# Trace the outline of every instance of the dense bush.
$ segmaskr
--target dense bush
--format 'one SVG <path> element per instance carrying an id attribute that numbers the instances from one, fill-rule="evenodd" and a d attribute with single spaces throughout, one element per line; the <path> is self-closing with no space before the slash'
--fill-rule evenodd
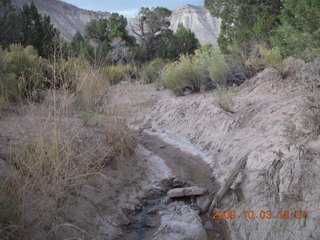
<path id="1" fill-rule="evenodd" d="M 208 76 L 207 80 L 205 83 L 205 88 L 210 89 L 215 88 L 242 84 L 246 79 L 252 76 L 253 72 L 239 57 L 225 56 L 217 50 L 215 50 L 213 46 L 209 45 L 205 45 L 195 51 L 195 64 L 201 68 L 203 72 Z"/>
<path id="2" fill-rule="evenodd" d="M 22 97 L 27 97 L 37 88 L 43 83 L 44 79 L 42 74 L 43 60 L 38 56 L 36 51 L 33 47 L 29 46 L 24 48 L 20 45 L 11 45 L 8 51 L 2 51 L 0 56 L 1 60 L 0 81 L 0 98 L 8 100 L 16 100 Z"/>
<path id="3" fill-rule="evenodd" d="M 266 0 L 245 0 L 241 1 L 219 0 L 205 0 L 205 5 L 211 12 L 215 16 L 221 18 L 221 31 L 218 40 L 219 47 L 224 54 L 235 54 L 239 53 L 242 57 L 247 58 L 250 54 L 253 44 L 257 43 L 268 44 L 270 43 L 270 38 L 274 33 L 279 24 L 279 20 L 284 1 L 280 0 L 264 1 Z M 235 50 L 236 45 L 236 52 Z"/>
<path id="4" fill-rule="evenodd" d="M 219 52 L 215 50 L 213 46 L 209 45 L 206 45 L 202 47 L 195 51 L 195 59 L 194 63 L 203 69 L 207 70 L 210 79 L 213 86 L 214 87 L 222 86 L 226 85 L 226 81 L 227 71 L 226 64 L 223 57 Z"/>
<path id="5" fill-rule="evenodd" d="M 159 79 L 161 72 L 165 65 L 166 64 L 165 61 L 159 58 L 157 58 L 144 65 L 142 71 L 142 79 L 144 83 L 152 83 Z"/>
<path id="6" fill-rule="evenodd" d="M 320 9 L 320 0 L 275 0 L 271 1 L 257 0 L 232 1 L 226 0 L 205 0 L 205 5 L 211 12 L 215 16 L 221 18 L 221 31 L 218 40 L 219 46 L 222 52 L 226 54 L 240 55 L 246 59 L 252 55 L 252 46 L 256 44 L 261 44 L 268 47 L 278 47 L 281 53 L 284 57 L 289 56 L 301 57 L 307 60 L 312 60 L 320 55 L 320 43 L 319 39 L 320 35 L 319 29 Z"/>
<path id="7" fill-rule="evenodd" d="M 261 55 L 261 59 L 263 64 L 268 67 L 272 67 L 278 70 L 281 75 L 284 75 L 285 64 L 284 63 L 283 58 L 279 49 L 278 48 L 268 49 L 265 48 L 260 46 L 259 51 Z"/>
<path id="8" fill-rule="evenodd" d="M 283 2 L 283 10 L 281 16 L 281 24 L 277 30 L 276 35 L 273 39 L 275 45 L 279 47 L 282 53 L 286 56 L 292 55 L 292 56 L 305 58 L 303 59 L 307 60 L 312 60 L 315 58 L 320 56 L 320 43 L 319 39 L 320 35 L 319 29 L 320 9 L 320 0 L 302 0 L 298 1 L 294 0 L 287 0 Z"/>
<path id="9" fill-rule="evenodd" d="M 224 56 L 224 61 L 225 59 L 227 69 L 227 73 L 226 80 L 227 86 L 231 86 L 235 85 L 239 86 L 241 84 L 246 80 L 251 78 L 259 69 L 255 69 L 248 65 L 242 58 L 229 56 Z"/>
<path id="10" fill-rule="evenodd" d="M 111 85 L 113 85 L 117 84 L 122 81 L 130 80 L 130 79 L 135 77 L 136 73 L 136 68 L 128 64 L 127 65 L 123 65 L 119 64 L 120 65 L 107 66 L 102 68 L 101 71 L 102 74 Z"/>
<path id="11" fill-rule="evenodd" d="M 204 81 L 204 75 L 197 65 L 195 65 L 192 56 L 181 56 L 178 62 L 167 65 L 164 69 L 162 73 L 162 77 L 163 83 L 165 87 L 172 90 L 176 96 L 182 96 L 187 89 L 193 92 L 199 92 L 201 85 Z"/>

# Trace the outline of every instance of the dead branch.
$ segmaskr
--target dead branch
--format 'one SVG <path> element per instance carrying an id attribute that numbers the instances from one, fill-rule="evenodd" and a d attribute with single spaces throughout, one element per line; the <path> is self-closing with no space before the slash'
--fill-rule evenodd
<path id="1" fill-rule="evenodd" d="M 209 209 L 209 213 L 212 213 L 219 203 L 225 196 L 228 192 L 230 188 L 243 168 L 244 168 L 246 164 L 247 158 L 249 154 L 247 154 L 239 160 L 234 168 L 231 172 L 230 176 L 227 179 L 224 184 L 215 196 L 213 201 L 212 202 Z"/>

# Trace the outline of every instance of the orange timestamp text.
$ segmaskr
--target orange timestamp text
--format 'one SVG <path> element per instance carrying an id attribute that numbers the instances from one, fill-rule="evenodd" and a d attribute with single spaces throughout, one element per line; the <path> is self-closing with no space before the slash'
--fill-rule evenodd
<path id="1" fill-rule="evenodd" d="M 237 213 L 237 211 L 213 211 L 213 214 L 212 219 L 251 219 L 249 220 L 258 219 L 274 219 L 274 218 L 287 220 L 288 219 L 305 219 L 307 216 L 307 211 L 302 210 L 292 211 L 286 210 L 282 211 L 278 211 L 263 210 L 259 211 L 244 211 Z"/>

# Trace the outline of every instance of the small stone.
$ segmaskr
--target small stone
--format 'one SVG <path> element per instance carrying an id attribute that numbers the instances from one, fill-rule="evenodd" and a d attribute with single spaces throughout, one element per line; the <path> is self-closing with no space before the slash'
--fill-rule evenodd
<path id="1" fill-rule="evenodd" d="M 196 202 L 201 211 L 201 213 L 203 213 L 207 212 L 210 206 L 210 202 L 211 203 L 209 198 L 206 196 L 199 196 L 198 198 L 197 196 Z"/>
<path id="2" fill-rule="evenodd" d="M 191 187 L 185 188 L 180 188 L 170 189 L 172 190 L 168 191 L 167 196 L 171 198 L 179 197 L 190 196 L 194 196 L 203 195 L 206 191 L 206 189 L 195 186 Z"/>

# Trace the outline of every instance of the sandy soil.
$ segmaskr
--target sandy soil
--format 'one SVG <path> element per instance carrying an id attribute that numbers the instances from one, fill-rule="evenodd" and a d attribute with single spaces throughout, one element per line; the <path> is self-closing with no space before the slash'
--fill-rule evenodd
<path id="1" fill-rule="evenodd" d="M 284 80 L 275 69 L 267 69 L 257 75 L 238 88 L 235 98 L 234 113 L 225 112 L 219 105 L 218 101 L 213 92 L 194 94 L 183 97 L 175 97 L 168 91 L 157 91 L 151 86 L 144 86 L 124 83 L 115 87 L 114 93 L 117 97 L 112 100 L 125 105 L 133 101 L 137 103 L 135 118 L 131 122 L 131 127 L 137 129 L 148 129 L 155 134 L 187 151 L 199 154 L 210 164 L 213 174 L 222 184 L 240 158 L 249 153 L 247 165 L 233 186 L 234 188 L 219 206 L 220 210 L 235 210 L 239 214 L 244 211 L 254 211 L 257 217 L 262 210 L 269 210 L 273 212 L 272 220 L 258 219 L 228 220 L 232 239 L 320 239 L 320 216 L 318 206 L 318 200 L 320 196 L 319 178 L 319 156 L 310 154 L 310 148 L 320 150 L 320 143 L 319 139 L 301 144 L 296 143 L 285 136 L 286 125 L 290 119 L 298 128 L 302 128 L 300 119 L 301 87 L 304 81 L 299 74 L 304 65 L 303 61 L 288 59 L 288 76 Z M 297 219 L 291 214 L 291 220 L 279 219 L 279 211 L 286 210 L 293 212 L 299 210 L 308 210 L 308 215 L 306 219 Z M 125 98 L 121 96 L 133 96 L 133 98 Z"/>

